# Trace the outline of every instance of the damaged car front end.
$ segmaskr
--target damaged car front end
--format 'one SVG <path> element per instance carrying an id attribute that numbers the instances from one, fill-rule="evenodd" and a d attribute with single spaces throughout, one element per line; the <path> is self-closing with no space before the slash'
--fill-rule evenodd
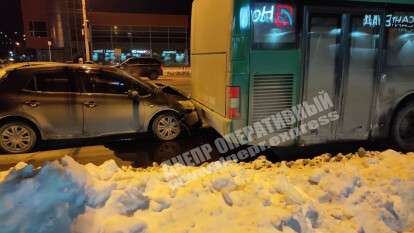
<path id="1" fill-rule="evenodd" d="M 142 127 L 150 131 L 154 131 L 154 122 L 157 118 L 157 116 L 161 116 L 164 114 L 168 115 L 172 114 L 176 116 L 179 121 L 180 127 L 185 130 L 189 134 L 191 133 L 191 129 L 199 127 L 200 123 L 200 119 L 196 110 L 195 106 L 189 96 L 177 89 L 176 88 L 159 83 L 154 84 L 140 79 L 135 79 L 139 82 L 145 83 L 147 85 L 152 89 L 151 94 L 144 96 L 137 96 L 139 103 L 140 118 L 144 119 Z M 163 139 L 155 134 L 159 139 L 163 140 Z"/>

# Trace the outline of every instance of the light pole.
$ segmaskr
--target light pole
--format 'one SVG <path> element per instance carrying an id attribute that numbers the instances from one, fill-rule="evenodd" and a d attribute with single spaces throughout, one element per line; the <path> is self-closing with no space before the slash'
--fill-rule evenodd
<path id="1" fill-rule="evenodd" d="M 85 48 L 85 54 L 86 62 L 90 62 L 90 53 L 89 34 L 89 23 L 87 17 L 87 11 L 86 4 L 86 0 L 82 0 L 82 5 L 83 23 L 83 29 Z"/>
<path id="2" fill-rule="evenodd" d="M 49 58 L 50 63 L 52 60 L 52 56 L 51 51 L 52 41 L 48 41 L 48 44 Z"/>

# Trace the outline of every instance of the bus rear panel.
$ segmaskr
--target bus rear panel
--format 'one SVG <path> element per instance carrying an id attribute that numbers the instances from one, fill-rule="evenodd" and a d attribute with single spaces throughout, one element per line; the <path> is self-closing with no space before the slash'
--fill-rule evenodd
<path id="1" fill-rule="evenodd" d="M 315 104 L 314 99 L 323 93 L 331 98 L 334 107 L 330 109 L 338 114 L 333 121 L 286 141 L 283 145 L 306 145 L 335 141 L 364 140 L 372 138 L 384 138 L 389 136 L 395 114 L 402 104 L 414 97 L 414 5 L 410 0 L 356 1 L 333 1 L 256 0 L 195 0 L 193 4 L 192 47 L 193 94 L 207 122 L 223 135 L 244 127 L 260 122 L 272 115 L 294 108 L 303 103 Z M 305 121 L 320 120 L 324 113 L 317 113 L 305 119 L 300 119 L 275 133 L 283 133 L 301 125 Z"/>

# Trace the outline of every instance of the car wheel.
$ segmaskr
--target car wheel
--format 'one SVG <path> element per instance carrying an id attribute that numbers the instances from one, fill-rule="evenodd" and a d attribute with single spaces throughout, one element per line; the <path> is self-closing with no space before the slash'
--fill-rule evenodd
<path id="1" fill-rule="evenodd" d="M 403 150 L 408 151 L 414 151 L 414 103 L 411 103 L 401 109 L 397 114 L 394 120 L 393 125 L 392 134 L 394 142 Z"/>
<path id="2" fill-rule="evenodd" d="M 37 142 L 37 137 L 36 133 L 32 127 L 25 123 L 21 122 L 14 122 L 12 123 L 8 123 L 0 127 L 0 149 L 5 152 L 13 154 L 24 153 L 30 152 L 35 146 Z"/>
<path id="3" fill-rule="evenodd" d="M 181 127 L 179 119 L 173 114 L 171 113 L 164 113 L 166 114 L 162 114 L 155 118 L 152 125 L 152 130 L 154 134 L 159 140 L 164 141 L 170 141 L 175 139 L 180 136 L 182 130 Z"/>
<path id="4" fill-rule="evenodd" d="M 159 76 L 157 76 L 159 75 L 155 73 L 151 73 L 149 76 L 149 79 L 152 80 L 157 80 Z"/>

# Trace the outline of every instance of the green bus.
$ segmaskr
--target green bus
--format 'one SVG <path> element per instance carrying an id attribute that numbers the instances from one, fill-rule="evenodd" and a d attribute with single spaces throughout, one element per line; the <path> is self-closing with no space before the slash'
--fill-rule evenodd
<path id="1" fill-rule="evenodd" d="M 414 150 L 414 1 L 410 0 L 255 0 L 194 0 L 192 14 L 191 52 L 192 68 L 192 96 L 198 106 L 201 117 L 211 126 L 224 136 L 242 129 L 244 133 L 258 122 L 266 132 L 263 136 L 295 132 L 295 136 L 274 144 L 282 146 L 307 145 L 338 141 L 381 139 L 392 138 L 403 149 Z M 311 112 L 321 105 L 313 100 L 322 96 L 329 97 L 333 105 L 327 117 L 320 113 L 307 114 L 303 104 L 311 105 Z M 296 121 L 291 121 L 281 114 L 285 124 L 280 128 L 266 129 L 266 121 L 275 123 L 279 113 L 296 108 L 308 117 L 302 117 L 293 111 Z M 303 123 L 316 120 L 320 127 L 309 127 L 298 133 Z"/>

